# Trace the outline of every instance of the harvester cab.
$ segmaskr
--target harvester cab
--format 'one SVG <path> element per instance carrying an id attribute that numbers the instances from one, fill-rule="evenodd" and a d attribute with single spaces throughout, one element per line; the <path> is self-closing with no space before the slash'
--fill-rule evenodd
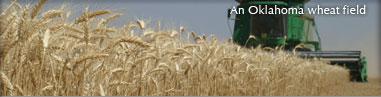
<path id="1" fill-rule="evenodd" d="M 288 9 L 288 11 L 296 11 L 301 8 L 304 9 L 304 4 L 310 0 L 241 0 L 236 0 L 239 4 L 236 9 L 228 9 L 228 18 L 231 18 L 231 14 L 233 10 L 238 11 L 240 8 L 248 10 L 244 10 L 243 14 L 236 14 L 234 20 L 233 40 L 236 44 L 247 47 L 255 47 L 260 45 L 263 47 L 274 47 L 283 45 L 286 51 L 290 51 L 296 48 L 297 53 L 300 57 L 305 58 L 311 58 L 316 57 L 325 60 L 329 60 L 332 65 L 339 65 L 349 69 L 352 81 L 356 81 L 367 82 L 367 77 L 366 68 L 367 64 L 365 58 L 361 56 L 361 51 L 321 51 L 321 43 L 319 34 L 317 29 L 317 25 L 315 24 L 314 17 L 307 12 L 303 12 L 303 14 L 296 12 L 292 13 L 284 14 L 273 12 L 273 14 L 268 13 L 262 14 L 258 13 L 258 8 L 261 10 L 259 7 L 265 8 L 269 8 Z"/>

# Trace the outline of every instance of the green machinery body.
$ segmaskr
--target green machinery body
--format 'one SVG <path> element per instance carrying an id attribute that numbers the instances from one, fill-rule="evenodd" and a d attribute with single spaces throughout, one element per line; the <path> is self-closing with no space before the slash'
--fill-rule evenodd
<path id="1" fill-rule="evenodd" d="M 303 14 L 249 14 L 248 10 L 250 6 L 256 6 L 263 5 L 262 6 L 274 7 L 275 5 L 279 8 L 304 8 L 304 4 L 310 0 L 235 0 L 241 4 L 239 4 L 236 9 L 242 8 L 247 10 L 245 10 L 244 14 L 236 14 L 234 26 L 233 40 L 236 44 L 247 47 L 255 47 L 261 45 L 264 47 L 274 47 L 284 45 L 286 50 L 291 50 L 295 48 L 298 44 L 303 44 L 303 48 L 296 48 L 298 54 L 302 57 L 310 57 L 312 56 L 322 58 L 330 61 L 331 64 L 336 64 L 345 67 L 350 70 L 351 80 L 356 81 L 367 82 L 367 76 L 366 69 L 367 63 L 364 57 L 361 56 L 361 51 L 321 51 L 321 44 L 319 35 L 315 24 L 314 17 L 306 12 Z M 230 9 L 228 17 L 230 18 L 230 14 L 231 10 Z M 315 41 L 314 37 L 317 37 L 317 41 Z M 255 36 L 253 37 L 249 37 L 250 36 Z"/>

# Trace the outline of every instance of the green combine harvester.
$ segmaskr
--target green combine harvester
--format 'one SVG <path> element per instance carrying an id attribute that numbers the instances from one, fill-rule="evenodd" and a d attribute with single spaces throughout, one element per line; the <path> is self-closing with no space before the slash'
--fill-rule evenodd
<path id="1" fill-rule="evenodd" d="M 250 14 L 248 10 L 250 6 L 262 6 L 262 8 L 266 5 L 269 9 L 270 7 L 285 8 L 304 8 L 304 4 L 310 0 L 235 0 L 240 4 L 236 7 L 237 11 L 240 8 L 246 9 L 244 10 L 244 14 L 236 14 L 234 19 L 235 21 L 234 27 L 233 40 L 236 44 L 247 47 L 255 47 L 260 45 L 264 47 L 271 47 L 284 46 L 285 50 L 290 51 L 297 47 L 298 45 L 303 44 L 303 46 L 296 49 L 298 55 L 304 58 L 306 57 L 309 58 L 317 57 L 325 60 L 329 60 L 332 65 L 336 64 L 344 67 L 350 70 L 350 80 L 355 81 L 363 82 L 367 82 L 367 72 L 366 74 L 367 63 L 365 57 L 361 57 L 361 51 L 321 51 L 321 42 L 313 16 L 308 14 L 307 9 L 304 10 L 304 14 Z M 232 9 L 229 9 L 228 18 L 230 19 Z M 314 38 L 318 38 L 316 42 Z"/>

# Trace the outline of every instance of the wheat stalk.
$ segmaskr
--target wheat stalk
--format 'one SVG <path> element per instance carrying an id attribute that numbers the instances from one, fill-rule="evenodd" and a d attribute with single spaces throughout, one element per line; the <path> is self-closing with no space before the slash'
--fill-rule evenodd
<path id="1" fill-rule="evenodd" d="M 161 25 L 160 20 L 158 20 L 157 25 L 157 32 L 161 32 Z"/>
<path id="2" fill-rule="evenodd" d="M 32 19 L 35 17 L 42 6 L 47 0 L 39 0 L 34 6 L 32 11 L 30 15 Z"/>
<path id="3" fill-rule="evenodd" d="M 15 86 L 17 90 L 21 95 L 21 96 L 25 96 L 25 94 L 21 87 L 17 85 L 15 85 Z"/>
<path id="4" fill-rule="evenodd" d="M 0 71 L 1 81 L 4 86 L 9 89 L 12 90 L 14 89 L 13 86 L 8 78 L 5 74 L 5 73 Z"/>
<path id="5" fill-rule="evenodd" d="M 103 88 L 101 84 L 99 84 L 99 88 L 100 92 L 99 93 L 101 96 L 105 96 L 105 93 Z"/>
<path id="6" fill-rule="evenodd" d="M 49 45 L 50 34 L 50 30 L 49 29 L 45 31 L 44 34 L 42 42 L 43 40 L 43 47 L 46 49 Z"/>
<path id="7" fill-rule="evenodd" d="M 86 60 L 90 59 L 101 58 L 109 56 L 108 54 L 90 54 L 92 55 L 87 55 L 80 57 L 73 62 L 73 63 L 78 64 L 85 61 Z"/>
<path id="8" fill-rule="evenodd" d="M 72 37 L 73 38 L 82 40 L 83 38 L 83 36 L 72 33 L 65 33 L 64 36 L 68 37 Z"/>
<path id="9" fill-rule="evenodd" d="M 7 76 L 4 74 L 6 73 L 4 73 L 1 71 L 0 70 L 1 81 L 4 86 L 9 89 L 8 91 L 10 95 L 13 95 L 13 92 L 14 88 Z"/>
<path id="10" fill-rule="evenodd" d="M 92 18 L 96 16 L 107 14 L 110 14 L 112 12 L 109 10 L 96 10 L 98 11 L 94 11 L 89 13 L 86 11 L 86 13 L 85 11 L 83 15 L 79 17 L 75 20 L 75 24 L 76 24 L 86 21 L 86 18 Z"/>
<path id="11" fill-rule="evenodd" d="M 49 85 L 47 86 L 46 86 L 40 90 L 44 91 L 49 91 L 53 90 L 53 85 Z"/>
<path id="12" fill-rule="evenodd" d="M 96 28 L 91 31 L 93 32 L 114 32 L 118 31 L 114 28 Z"/>
<path id="13" fill-rule="evenodd" d="M 64 26 L 65 28 L 74 32 L 84 33 L 85 32 L 80 29 L 73 27 L 68 26 Z"/>
<path id="14" fill-rule="evenodd" d="M 62 15 L 62 11 L 58 10 L 50 10 L 42 14 L 42 16 L 41 20 L 44 20 L 52 18 L 61 16 Z"/>
<path id="15" fill-rule="evenodd" d="M 18 3 L 16 1 L 12 1 L 14 2 L 14 6 L 15 6 L 21 11 L 22 10 L 22 6 Z"/>
<path id="16" fill-rule="evenodd" d="M 123 37 L 125 38 L 121 38 L 117 41 L 111 45 L 107 47 L 108 49 L 112 47 L 113 47 L 121 42 L 133 43 L 134 44 L 138 45 L 142 47 L 149 47 L 149 44 L 141 40 L 136 38 L 137 37 Z"/>
<path id="17" fill-rule="evenodd" d="M 116 14 L 114 14 L 110 16 L 105 20 L 102 22 L 103 25 L 107 23 L 113 19 L 120 17 L 122 14 L 120 13 Z"/>
<path id="18" fill-rule="evenodd" d="M 143 30 L 144 30 L 146 25 L 144 21 L 143 20 L 139 20 L 138 18 L 137 23 L 142 31 Z"/>

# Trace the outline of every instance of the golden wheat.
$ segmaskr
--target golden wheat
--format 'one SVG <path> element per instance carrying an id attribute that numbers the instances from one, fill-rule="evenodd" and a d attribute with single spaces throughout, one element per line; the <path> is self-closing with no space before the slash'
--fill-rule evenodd
<path id="1" fill-rule="evenodd" d="M 39 0 L 35 5 L 33 8 L 33 9 L 30 15 L 32 19 L 35 17 L 42 6 L 47 0 Z"/>
<path id="2" fill-rule="evenodd" d="M 102 22 L 101 22 L 103 25 L 107 23 L 113 19 L 114 19 L 121 16 L 123 14 L 117 13 L 119 14 L 114 14 L 110 16 L 105 20 Z"/>
<path id="3" fill-rule="evenodd" d="M 48 11 L 44 13 L 43 13 L 41 18 L 42 20 L 52 18 L 59 16 L 61 16 L 62 11 L 58 10 L 50 10 Z"/>
<path id="4" fill-rule="evenodd" d="M 0 73 L 1 79 L 0 96 L 51 96 L 142 96 L 254 96 L 259 95 L 263 96 L 316 95 L 333 95 L 329 93 L 336 84 L 347 83 L 349 74 L 348 70 L 338 66 L 327 65 L 327 62 L 316 59 L 304 59 L 281 51 L 284 47 L 271 48 L 265 47 L 265 49 L 273 51 L 273 53 L 266 52 L 259 46 L 255 48 L 245 48 L 232 43 L 232 38 L 222 43 L 212 34 L 209 38 L 204 34 L 197 36 L 195 32 L 187 32 L 186 43 L 180 36 L 186 29 L 182 26 L 178 29 L 162 29 L 158 20 L 156 32 L 141 19 L 134 22 L 129 22 L 121 28 L 114 28 L 107 25 L 111 20 L 121 16 L 121 14 L 113 14 L 102 20 L 95 16 L 111 14 L 111 10 L 97 10 L 90 13 L 87 7 L 81 15 L 73 20 L 69 18 L 71 11 L 67 11 L 63 5 L 60 9 L 50 9 L 44 12 L 38 12 L 47 0 L 40 0 L 35 4 L 31 13 L 27 10 L 29 5 L 23 7 L 14 2 L 8 7 L 14 7 L 21 10 L 4 10 L 1 15 L 1 26 L 0 33 L 1 37 L 0 62 Z M 136 27 L 138 25 L 140 29 L 130 29 Z M 52 19 L 56 17 L 61 17 L 61 19 Z M 141 33 L 140 37 L 134 33 Z M 256 39 L 253 35 L 249 39 Z M 30 18 L 24 15 L 30 14 Z M 66 13 L 66 18 L 62 17 Z"/>
<path id="5" fill-rule="evenodd" d="M 84 14 L 76 19 L 75 21 L 75 25 L 76 24 L 80 23 L 88 20 L 85 19 L 90 18 L 92 18 L 96 16 L 107 14 L 110 14 L 112 12 L 109 10 L 98 10 L 93 12 L 87 13 L 89 12 L 84 12 Z"/>

